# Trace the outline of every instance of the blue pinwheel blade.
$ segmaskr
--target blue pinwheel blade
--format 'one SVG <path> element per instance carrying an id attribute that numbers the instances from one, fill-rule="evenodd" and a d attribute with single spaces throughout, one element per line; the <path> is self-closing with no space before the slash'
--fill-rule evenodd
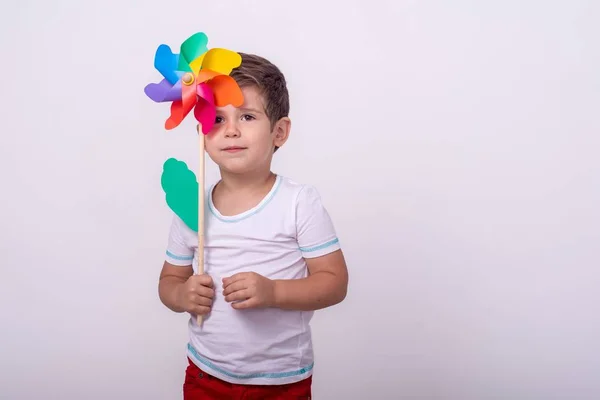
<path id="1" fill-rule="evenodd" d="M 158 47 L 155 56 L 154 66 L 171 85 L 175 85 L 179 80 L 182 74 L 177 71 L 178 67 L 179 59 L 179 55 L 173 53 L 168 45 L 163 44 Z"/>

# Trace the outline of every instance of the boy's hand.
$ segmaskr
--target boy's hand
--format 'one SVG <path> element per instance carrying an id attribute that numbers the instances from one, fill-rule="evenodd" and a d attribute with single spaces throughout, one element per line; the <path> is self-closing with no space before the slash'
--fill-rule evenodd
<path id="1" fill-rule="evenodd" d="M 223 278 L 223 294 L 227 302 L 233 302 L 232 307 L 236 309 L 261 308 L 274 306 L 275 301 L 275 282 L 265 277 L 253 272 L 242 272 L 234 275 L 228 278 Z"/>
<path id="2" fill-rule="evenodd" d="M 176 296 L 176 302 L 180 308 L 190 313 L 198 315 L 206 315 L 210 310 L 214 296 L 213 282 L 211 276 L 204 274 L 200 275 L 193 275 L 189 277 L 185 283 L 178 286 Z"/>

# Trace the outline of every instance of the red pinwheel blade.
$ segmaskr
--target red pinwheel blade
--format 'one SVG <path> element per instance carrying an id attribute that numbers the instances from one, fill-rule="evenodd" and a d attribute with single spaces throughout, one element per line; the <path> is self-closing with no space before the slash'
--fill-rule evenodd
<path id="1" fill-rule="evenodd" d="M 171 106 L 171 115 L 165 123 L 165 128 L 168 130 L 172 129 L 178 126 L 194 107 L 197 101 L 196 87 L 195 83 L 191 85 L 182 85 L 182 95 L 181 100 L 174 101 Z"/>

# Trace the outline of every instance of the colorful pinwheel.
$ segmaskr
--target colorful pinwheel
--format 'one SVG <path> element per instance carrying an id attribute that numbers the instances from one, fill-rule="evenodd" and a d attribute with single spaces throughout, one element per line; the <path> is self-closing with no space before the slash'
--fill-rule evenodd
<path id="1" fill-rule="evenodd" d="M 237 108 L 243 104 L 243 95 L 236 81 L 229 75 L 233 69 L 241 64 L 241 57 L 238 53 L 221 48 L 207 49 L 208 37 L 200 31 L 187 39 L 181 44 L 180 54 L 174 54 L 168 45 L 163 44 L 158 47 L 155 56 L 154 65 L 164 78 L 160 83 L 152 83 L 146 86 L 144 90 L 147 96 L 156 102 L 166 102 L 171 101 L 171 114 L 164 124 L 167 131 L 178 126 L 193 108 L 196 120 L 201 124 L 203 133 L 207 134 L 214 126 L 216 114 L 216 108 L 231 104 Z"/>

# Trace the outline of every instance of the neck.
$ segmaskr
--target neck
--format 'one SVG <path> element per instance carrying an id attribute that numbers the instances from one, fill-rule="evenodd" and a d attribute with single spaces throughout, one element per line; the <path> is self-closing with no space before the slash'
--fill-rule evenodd
<path id="1" fill-rule="evenodd" d="M 266 186 L 272 185 L 276 175 L 268 169 L 266 170 L 259 170 L 248 173 L 240 174 L 235 174 L 225 171 L 221 171 L 221 181 L 219 184 L 222 190 L 229 192 L 236 191 L 236 192 L 243 191 L 251 191 L 262 188 Z"/>

